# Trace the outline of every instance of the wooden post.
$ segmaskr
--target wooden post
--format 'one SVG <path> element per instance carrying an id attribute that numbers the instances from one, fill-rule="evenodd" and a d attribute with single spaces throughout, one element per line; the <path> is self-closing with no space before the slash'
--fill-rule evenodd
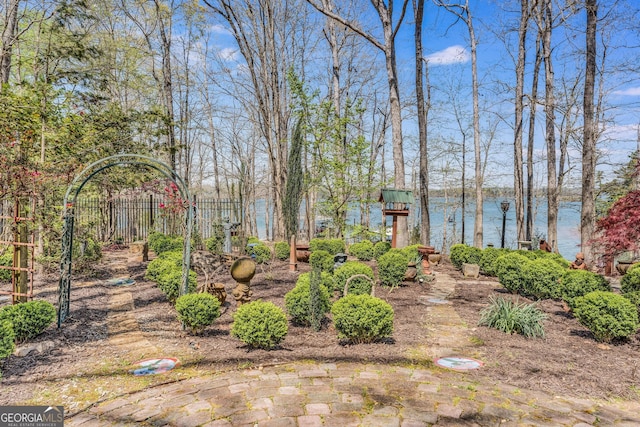
<path id="1" fill-rule="evenodd" d="M 296 236 L 292 235 L 290 239 L 290 257 L 289 270 L 293 272 L 298 270 L 297 269 L 297 264 L 296 243 Z"/>
<path id="2" fill-rule="evenodd" d="M 393 221 L 392 226 L 392 237 L 391 246 L 392 248 L 396 248 L 397 230 L 397 223 L 398 219 L 397 215 L 393 215 L 392 217 Z"/>

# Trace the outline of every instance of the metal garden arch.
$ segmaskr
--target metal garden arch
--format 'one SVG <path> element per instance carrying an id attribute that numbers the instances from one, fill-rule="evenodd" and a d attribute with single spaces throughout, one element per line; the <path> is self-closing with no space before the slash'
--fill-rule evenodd
<path id="1" fill-rule="evenodd" d="M 182 282 L 179 295 L 187 294 L 189 270 L 190 266 L 191 236 L 193 225 L 193 209 L 190 192 L 184 181 L 170 168 L 164 163 L 150 157 L 136 154 L 118 154 L 101 159 L 89 165 L 78 174 L 68 188 L 64 197 L 63 226 L 58 303 L 58 329 L 69 314 L 71 278 L 73 234 L 74 226 L 74 210 L 78 196 L 84 185 L 96 175 L 104 170 L 114 166 L 135 165 L 143 165 L 158 171 L 170 179 L 177 185 L 181 198 L 187 201 L 187 215 L 183 251 Z"/>

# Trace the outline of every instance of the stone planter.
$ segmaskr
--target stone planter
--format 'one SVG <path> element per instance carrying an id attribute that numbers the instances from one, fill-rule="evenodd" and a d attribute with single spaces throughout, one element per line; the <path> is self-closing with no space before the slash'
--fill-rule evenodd
<path id="1" fill-rule="evenodd" d="M 633 262 L 624 262 L 618 261 L 616 265 L 616 270 L 620 273 L 618 274 L 622 275 L 626 274 L 627 270 L 635 263 Z"/>
<path id="2" fill-rule="evenodd" d="M 409 263 L 405 275 L 404 280 L 407 281 L 414 281 L 417 275 L 417 265 L 414 263 Z"/>
<path id="3" fill-rule="evenodd" d="M 480 269 L 478 264 L 471 264 L 463 263 L 462 268 L 463 276 L 466 278 L 472 278 L 476 279 L 479 277 L 479 273 Z"/>
<path id="4" fill-rule="evenodd" d="M 428 259 L 429 263 L 433 265 L 437 265 L 440 263 L 442 255 L 438 252 L 436 252 L 436 253 L 428 255 Z"/>

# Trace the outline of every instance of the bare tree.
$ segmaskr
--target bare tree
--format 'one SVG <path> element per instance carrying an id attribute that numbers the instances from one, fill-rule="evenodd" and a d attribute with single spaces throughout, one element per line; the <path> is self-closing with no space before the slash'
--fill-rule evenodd
<path id="1" fill-rule="evenodd" d="M 339 22 L 361 36 L 384 53 L 389 89 L 390 113 L 391 117 L 394 171 L 394 184 L 396 188 L 405 188 L 405 171 L 402 132 L 402 118 L 396 59 L 395 39 L 405 15 L 408 0 L 402 0 L 400 16 L 394 24 L 394 1 L 390 0 L 386 3 L 380 0 L 371 0 L 379 18 L 383 33 L 383 38 L 382 42 L 366 31 L 356 22 L 346 19 L 338 14 L 313 0 L 306 0 L 311 5 L 325 15 Z M 402 247 L 408 245 L 408 230 L 406 217 L 398 217 L 397 246 Z"/>
<path id="2" fill-rule="evenodd" d="M 13 46 L 16 40 L 16 36 L 18 19 L 18 13 L 20 2 L 20 0 L 10 0 L 9 2 L 5 1 L 5 11 L 1 38 L 0 61 L 0 83 L 4 84 L 8 83 L 11 71 L 12 54 Z"/>

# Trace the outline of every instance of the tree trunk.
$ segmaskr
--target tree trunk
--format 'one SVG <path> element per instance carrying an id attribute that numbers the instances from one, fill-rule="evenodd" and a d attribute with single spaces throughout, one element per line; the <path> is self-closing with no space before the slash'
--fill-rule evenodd
<path id="1" fill-rule="evenodd" d="M 523 138 L 524 82 L 526 59 L 526 37 L 528 28 L 529 16 L 529 4 L 528 0 L 521 0 L 521 10 L 520 23 L 518 33 L 518 54 L 516 68 L 515 106 L 514 147 L 514 182 L 515 214 L 517 234 L 517 240 L 525 240 L 524 213 L 523 157 Z"/>
<path id="2" fill-rule="evenodd" d="M 534 143 L 536 116 L 536 111 L 538 103 L 538 85 L 541 65 L 542 61 L 541 48 L 541 34 L 538 30 L 536 41 L 536 53 L 532 80 L 529 111 L 530 109 L 527 149 L 527 195 L 526 208 L 527 212 L 526 219 L 526 240 L 532 240 L 532 235 L 534 218 L 533 207 L 534 188 L 533 165 Z M 551 244 L 551 240 L 546 240 Z"/>
<path id="3" fill-rule="evenodd" d="M 581 249 L 585 257 L 585 261 L 589 264 L 594 261 L 591 244 L 588 243 L 593 237 L 595 225 L 595 181 L 596 133 L 594 117 L 594 94 L 596 67 L 596 39 L 597 17 L 597 0 L 585 0 L 585 7 L 587 16 L 586 25 L 586 64 L 583 108 L 584 120 L 582 159 L 582 192 L 581 229 Z"/>
<path id="4" fill-rule="evenodd" d="M 12 0 L 9 2 L 4 2 L 6 7 L 4 25 L 1 38 L 0 63 L 0 83 L 5 84 L 9 82 L 12 59 L 12 49 L 15 42 L 15 37 L 17 25 L 19 4 L 21 0 Z"/>

